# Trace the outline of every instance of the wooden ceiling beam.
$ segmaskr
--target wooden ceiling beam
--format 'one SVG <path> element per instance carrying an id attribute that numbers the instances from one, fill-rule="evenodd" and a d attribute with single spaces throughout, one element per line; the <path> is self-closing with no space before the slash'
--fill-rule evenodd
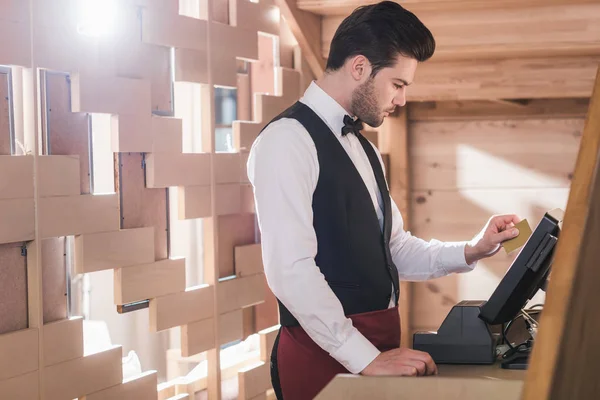
<path id="1" fill-rule="evenodd" d="M 274 0 L 274 4 L 280 8 L 281 14 L 286 21 L 290 29 L 294 35 L 315 77 L 319 77 L 323 75 L 325 68 L 325 61 L 322 55 L 323 51 L 321 47 L 322 34 L 321 23 L 321 16 L 297 8 L 295 0 Z"/>
<path id="2" fill-rule="evenodd" d="M 559 5 L 588 4 L 597 3 L 597 0 L 496 0 L 492 1 L 486 0 L 394 0 L 411 11 L 415 13 L 436 11 L 439 12 L 472 10 L 483 10 L 493 8 L 497 9 L 516 8 L 545 5 Z M 355 9 L 360 6 L 379 2 L 381 0 L 297 0 L 297 5 L 298 9 L 322 15 L 329 16 L 335 15 L 342 16 L 348 15 Z"/>
<path id="3" fill-rule="evenodd" d="M 583 98 L 591 96 L 595 76 L 600 64 L 600 56 L 588 56 L 584 57 L 560 58 L 539 58 L 496 60 L 425 62 L 417 67 L 415 82 L 408 90 L 407 96 L 409 101 L 472 100 L 530 99 L 549 98 Z"/>
<path id="4" fill-rule="evenodd" d="M 492 2 L 495 8 L 468 9 L 449 11 L 440 10 L 418 12 L 417 15 L 432 32 L 437 44 L 433 60 L 445 60 L 495 58 L 570 56 L 591 55 L 600 55 L 600 3 L 596 2 L 585 4 L 552 4 L 548 1 L 538 6 L 501 8 L 496 1 Z M 336 15 L 323 17 L 322 44 L 322 54 L 325 58 L 328 55 L 331 39 L 344 17 Z M 446 1 L 439 3 L 450 3 Z"/>

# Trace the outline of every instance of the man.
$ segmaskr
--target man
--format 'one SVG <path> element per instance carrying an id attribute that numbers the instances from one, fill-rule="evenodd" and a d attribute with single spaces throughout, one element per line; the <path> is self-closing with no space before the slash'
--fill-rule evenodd
<path id="1" fill-rule="evenodd" d="M 412 83 L 417 65 L 433 56 L 435 44 L 432 34 L 414 15 L 392 1 L 359 8 L 343 21 L 333 37 L 325 75 L 311 84 L 301 100 L 267 125 L 253 145 L 248 162 L 248 174 L 253 185 L 259 225 L 261 230 L 264 267 L 269 286 L 279 301 L 281 329 L 272 353 L 271 370 L 273 385 L 279 399 L 312 399 L 338 372 L 368 375 L 430 375 L 438 372 L 429 354 L 400 347 L 400 326 L 398 309 L 399 279 L 419 281 L 472 270 L 477 260 L 496 253 L 501 242 L 517 235 L 514 225 L 519 220 L 513 215 L 492 217 L 479 235 L 469 242 L 445 243 L 434 240 L 426 242 L 403 230 L 403 218 L 389 194 L 380 154 L 358 131 L 362 121 L 375 128 L 398 107 L 404 106 L 407 87 Z"/>

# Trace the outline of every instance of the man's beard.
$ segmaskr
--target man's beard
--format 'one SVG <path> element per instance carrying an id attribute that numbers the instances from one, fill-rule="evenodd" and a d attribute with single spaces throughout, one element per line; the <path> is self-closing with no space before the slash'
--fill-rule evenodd
<path id="1" fill-rule="evenodd" d="M 383 122 L 383 117 L 380 111 L 376 96 L 373 77 L 370 77 L 367 81 L 355 89 L 352 95 L 351 103 L 352 113 L 369 126 L 374 127 L 379 127 Z"/>

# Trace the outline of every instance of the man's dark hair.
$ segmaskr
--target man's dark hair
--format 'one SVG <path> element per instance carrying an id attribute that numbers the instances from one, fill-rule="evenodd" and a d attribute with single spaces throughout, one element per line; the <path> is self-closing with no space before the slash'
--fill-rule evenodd
<path id="1" fill-rule="evenodd" d="M 384 1 L 377 4 L 359 7 L 341 23 L 334 35 L 331 44 L 326 70 L 335 71 L 342 67 L 348 58 L 363 54 L 373 66 L 371 77 L 375 75 L 382 69 L 390 66 L 395 63 L 399 55 L 415 59 L 419 62 L 425 61 L 433 55 L 435 48 L 435 40 L 428 28 L 412 13 L 393 1 Z"/>

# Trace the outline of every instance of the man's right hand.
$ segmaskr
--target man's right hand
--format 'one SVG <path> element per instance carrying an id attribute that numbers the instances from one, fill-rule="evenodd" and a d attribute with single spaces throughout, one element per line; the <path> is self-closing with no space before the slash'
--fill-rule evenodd
<path id="1" fill-rule="evenodd" d="M 398 348 L 379 354 L 360 374 L 367 376 L 385 375 L 402 376 L 416 376 L 437 375 L 437 367 L 431 357 L 428 353 L 406 348 Z"/>

